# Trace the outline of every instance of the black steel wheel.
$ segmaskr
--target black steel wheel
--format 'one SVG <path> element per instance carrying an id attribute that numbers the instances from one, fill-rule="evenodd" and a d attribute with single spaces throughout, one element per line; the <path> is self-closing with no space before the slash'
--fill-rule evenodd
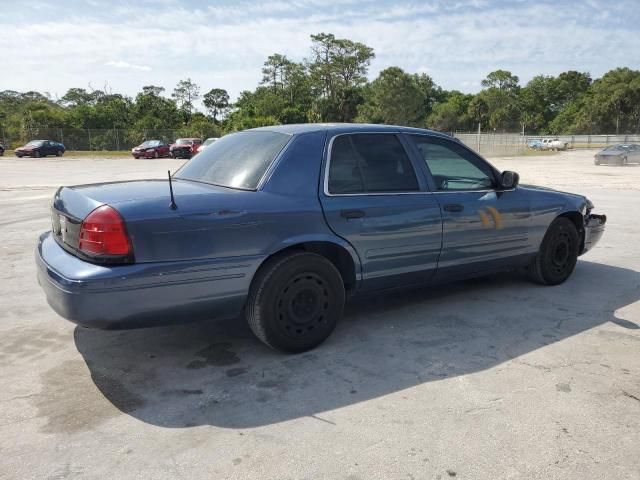
<path id="1" fill-rule="evenodd" d="M 579 245 L 579 236 L 575 225 L 570 219 L 563 217 L 558 217 L 548 228 L 538 253 L 530 266 L 530 270 L 533 280 L 543 285 L 557 285 L 567 280 L 575 268 L 577 261 Z"/>
<path id="2" fill-rule="evenodd" d="M 302 352 L 313 348 L 321 343 L 331 334 L 342 314 L 345 298 L 344 284 L 340 273 L 330 261 L 317 254 L 305 252 L 296 252 L 268 260 L 260 269 L 253 280 L 245 311 L 249 326 L 257 337 L 266 344 L 275 349 L 287 352 Z"/>

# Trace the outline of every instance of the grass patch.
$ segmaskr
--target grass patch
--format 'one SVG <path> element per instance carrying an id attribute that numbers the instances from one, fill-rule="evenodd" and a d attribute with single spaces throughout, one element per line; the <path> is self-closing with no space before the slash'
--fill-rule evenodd
<path id="1" fill-rule="evenodd" d="M 67 157 L 68 158 L 133 158 L 129 150 L 121 151 L 77 151 L 66 151 L 63 156 L 63 158 Z M 5 157 L 11 157 L 18 158 L 15 155 L 14 150 L 7 150 L 3 153 Z M 54 158 L 50 156 L 46 158 Z M 32 158 L 31 156 L 26 158 Z"/>
<path id="2" fill-rule="evenodd" d="M 100 158 L 116 158 L 120 157 L 133 158 L 130 151 L 126 150 L 124 151 L 66 151 L 63 157 L 68 157 L 75 158 L 79 157 Z"/>

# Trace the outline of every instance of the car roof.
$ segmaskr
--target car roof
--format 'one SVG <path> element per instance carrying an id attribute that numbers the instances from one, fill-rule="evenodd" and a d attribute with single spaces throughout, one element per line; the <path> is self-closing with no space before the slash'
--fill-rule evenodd
<path id="1" fill-rule="evenodd" d="M 269 131 L 282 133 L 292 135 L 321 131 L 326 131 L 333 134 L 343 133 L 374 132 L 396 132 L 420 134 L 428 134 L 441 137 L 454 138 L 444 133 L 426 129 L 393 125 L 371 124 L 347 123 L 309 123 L 307 124 L 296 124 L 278 125 L 254 128 L 247 131 Z"/>

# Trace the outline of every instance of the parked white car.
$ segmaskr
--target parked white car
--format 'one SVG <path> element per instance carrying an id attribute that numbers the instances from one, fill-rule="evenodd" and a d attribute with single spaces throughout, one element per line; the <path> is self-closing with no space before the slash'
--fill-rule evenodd
<path id="1" fill-rule="evenodd" d="M 198 153 L 205 149 L 208 146 L 212 144 L 217 140 L 218 140 L 218 137 L 210 137 L 212 138 L 208 138 L 198 147 L 197 152 Z"/>
<path id="2" fill-rule="evenodd" d="M 541 150 L 552 150 L 556 151 L 561 150 L 567 150 L 569 147 L 569 143 L 562 141 L 557 138 L 546 138 L 541 140 Z"/>

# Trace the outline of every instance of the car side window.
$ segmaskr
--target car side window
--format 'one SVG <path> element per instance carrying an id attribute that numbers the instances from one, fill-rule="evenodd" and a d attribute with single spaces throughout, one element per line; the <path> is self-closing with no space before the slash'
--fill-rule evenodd
<path id="1" fill-rule="evenodd" d="M 495 187 L 494 172 L 490 166 L 458 143 L 445 139 L 415 135 L 410 135 L 425 162 L 434 180 L 438 191 L 450 191 L 483 190 Z"/>
<path id="2" fill-rule="evenodd" d="M 332 194 L 388 193 L 418 191 L 419 187 L 417 178 L 411 162 L 398 138 L 395 134 L 348 134 L 335 137 L 331 149 L 328 177 L 328 191 Z"/>

